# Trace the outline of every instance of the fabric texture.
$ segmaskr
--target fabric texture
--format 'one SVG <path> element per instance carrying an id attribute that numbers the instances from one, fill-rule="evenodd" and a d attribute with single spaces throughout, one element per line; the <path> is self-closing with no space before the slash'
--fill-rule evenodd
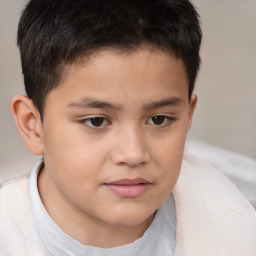
<path id="1" fill-rule="evenodd" d="M 179 179 L 173 190 L 173 195 L 176 212 L 176 242 L 173 256 L 196 256 L 200 255 L 209 256 L 228 256 L 226 255 L 239 256 L 243 255 L 250 256 L 255 256 L 256 248 L 256 213 L 254 209 L 232 182 L 219 172 L 206 164 L 187 154 L 185 154 Z M 0 189 L 0 256 L 47 256 L 51 255 L 47 250 L 38 231 L 33 215 L 28 190 L 28 177 L 22 177 L 22 178 L 3 184 Z M 170 246 L 168 234 L 163 234 L 162 229 L 158 227 L 157 215 L 144 236 L 156 225 L 153 235 L 155 240 L 159 237 L 159 252 L 156 253 L 149 250 L 150 244 L 146 243 L 143 245 L 142 254 L 134 252 L 134 255 L 145 255 L 149 256 L 162 255 L 172 255 L 169 250 Z M 170 211 L 171 211 L 169 198 L 159 210 L 158 213 L 167 226 Z M 114 252 L 108 253 L 102 249 L 100 255 L 117 255 Z M 143 237 L 128 245 L 122 246 L 118 249 L 124 248 L 137 243 Z M 66 250 L 62 255 L 76 255 L 75 253 L 65 254 Z M 128 254 L 117 254 L 120 255 L 130 255 Z M 98 255 L 100 254 L 88 254 L 91 255 Z"/>
<path id="2" fill-rule="evenodd" d="M 86 246 L 73 239 L 62 231 L 55 223 L 48 214 L 40 199 L 37 187 L 37 179 L 41 164 L 39 161 L 32 171 L 29 180 L 29 192 L 31 203 L 33 216 L 43 242 L 47 250 L 54 256 L 83 256 L 85 255 L 96 256 L 100 255 L 105 256 L 131 256 L 138 255 L 142 256 L 155 255 L 172 255 L 174 250 L 175 242 L 175 209 L 173 200 L 171 195 L 157 212 L 152 223 L 141 238 L 129 244 L 122 246 L 108 249 L 104 249 L 92 246 Z"/>
<path id="3" fill-rule="evenodd" d="M 217 169 L 227 176 L 238 188 L 254 207 L 256 210 L 256 160 L 248 156 L 229 150 L 198 140 L 188 140 L 186 143 L 186 151 L 188 152 L 197 158 L 209 164 Z"/>

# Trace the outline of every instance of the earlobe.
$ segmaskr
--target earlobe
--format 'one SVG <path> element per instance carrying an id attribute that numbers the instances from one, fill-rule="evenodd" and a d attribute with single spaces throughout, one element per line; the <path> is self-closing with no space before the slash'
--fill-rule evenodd
<path id="1" fill-rule="evenodd" d="M 193 115 L 195 109 L 197 104 L 197 96 L 194 94 L 192 94 L 191 99 L 189 105 L 189 115 L 187 127 L 187 132 L 188 132 L 191 126 Z"/>
<path id="2" fill-rule="evenodd" d="M 39 112 L 34 105 L 31 99 L 23 95 L 18 95 L 13 98 L 11 107 L 12 113 L 14 117 L 17 127 L 26 145 L 30 152 L 36 155 L 43 155 L 44 152 L 43 147 L 43 140 L 42 125 Z"/>

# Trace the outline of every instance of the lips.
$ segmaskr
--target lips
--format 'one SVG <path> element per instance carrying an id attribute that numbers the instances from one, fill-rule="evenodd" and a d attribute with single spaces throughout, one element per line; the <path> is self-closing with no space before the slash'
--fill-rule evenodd
<path id="1" fill-rule="evenodd" d="M 136 178 L 138 179 L 125 179 L 119 180 L 112 182 L 104 184 L 106 188 L 118 195 L 125 198 L 135 198 L 145 193 L 152 184 L 146 180 L 141 178 Z"/>

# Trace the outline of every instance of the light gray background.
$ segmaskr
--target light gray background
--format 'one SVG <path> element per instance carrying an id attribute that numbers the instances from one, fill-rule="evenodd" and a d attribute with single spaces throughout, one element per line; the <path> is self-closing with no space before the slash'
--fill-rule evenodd
<path id="1" fill-rule="evenodd" d="M 199 98 L 198 104 L 189 138 L 198 139 L 256 158 L 256 40 L 256 20 L 255 16 L 256 0 L 193 0 L 201 16 L 204 38 L 201 52 L 202 64 L 196 87 L 196 92 Z M 24 93 L 18 49 L 16 47 L 16 32 L 20 13 L 25 2 L 24 0 L 0 0 L 0 121 L 0 181 L 20 174 L 29 169 L 36 158 L 30 154 L 24 145 L 16 129 L 10 110 L 11 98 L 18 93 Z"/>

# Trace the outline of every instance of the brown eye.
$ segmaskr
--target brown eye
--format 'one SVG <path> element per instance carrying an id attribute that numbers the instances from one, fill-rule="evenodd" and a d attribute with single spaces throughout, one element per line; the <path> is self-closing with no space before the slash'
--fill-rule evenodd
<path id="1" fill-rule="evenodd" d="M 166 117 L 162 116 L 156 116 L 152 117 L 152 122 L 156 125 L 161 125 L 166 121 Z"/>
<path id="2" fill-rule="evenodd" d="M 92 125 L 98 127 L 102 125 L 104 121 L 104 118 L 98 117 L 94 118 L 91 118 L 90 121 Z"/>
<path id="3" fill-rule="evenodd" d="M 156 115 L 154 116 L 153 116 L 146 121 L 146 125 L 147 124 L 159 127 L 167 127 L 177 120 L 176 118 L 168 116 L 162 115 Z"/>
<path id="4" fill-rule="evenodd" d="M 87 127 L 92 128 L 102 128 L 108 125 L 109 125 L 110 122 L 105 118 L 101 117 L 91 117 L 93 118 L 89 118 L 79 121 L 82 123 L 86 125 Z"/>

